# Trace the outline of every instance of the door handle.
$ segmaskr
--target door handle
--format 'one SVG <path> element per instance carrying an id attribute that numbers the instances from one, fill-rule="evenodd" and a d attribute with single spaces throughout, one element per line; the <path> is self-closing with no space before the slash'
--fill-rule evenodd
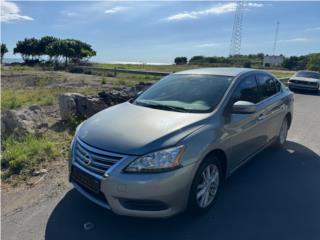
<path id="1" fill-rule="evenodd" d="M 259 121 L 264 120 L 266 117 L 266 115 L 264 114 L 260 114 L 257 118 Z"/>

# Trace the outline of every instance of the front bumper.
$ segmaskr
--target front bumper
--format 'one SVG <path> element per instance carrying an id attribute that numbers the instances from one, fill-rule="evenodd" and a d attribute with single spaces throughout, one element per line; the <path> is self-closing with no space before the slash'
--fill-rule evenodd
<path id="1" fill-rule="evenodd" d="M 168 217 L 176 214 L 186 209 L 188 201 L 189 193 L 194 175 L 197 168 L 197 163 L 191 164 L 175 170 L 161 173 L 122 173 L 123 167 L 127 165 L 130 160 L 127 159 L 118 163 L 107 171 L 107 176 L 103 177 L 93 176 L 99 179 L 101 183 L 100 190 L 105 199 L 102 198 L 71 179 L 71 182 L 80 193 L 95 203 L 120 215 L 140 217 Z M 83 168 L 74 161 L 71 167 L 76 167 L 92 175 L 87 169 Z M 133 204 L 126 204 L 128 203 L 135 203 Z"/>
<path id="2" fill-rule="evenodd" d="M 318 85 L 304 84 L 300 84 L 289 82 L 289 88 L 295 89 L 308 90 L 317 90 L 319 89 L 319 85 L 317 84 Z"/>

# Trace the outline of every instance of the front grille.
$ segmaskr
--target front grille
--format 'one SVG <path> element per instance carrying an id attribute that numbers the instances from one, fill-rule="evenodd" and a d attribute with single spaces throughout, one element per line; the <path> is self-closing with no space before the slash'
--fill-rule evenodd
<path id="1" fill-rule="evenodd" d="M 74 150 L 73 154 L 74 158 L 74 161 L 90 172 L 101 176 L 113 165 L 124 158 L 125 158 L 125 155 L 118 154 L 98 149 L 87 144 L 78 138 L 76 141 Z"/>
<path id="2" fill-rule="evenodd" d="M 305 81 L 295 80 L 291 80 L 292 83 L 300 84 L 309 85 L 317 85 L 317 82 L 311 82 Z"/>

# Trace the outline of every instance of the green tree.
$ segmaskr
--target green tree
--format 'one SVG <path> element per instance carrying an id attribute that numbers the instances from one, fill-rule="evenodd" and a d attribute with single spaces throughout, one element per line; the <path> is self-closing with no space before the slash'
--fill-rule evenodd
<path id="1" fill-rule="evenodd" d="M 4 55 L 8 52 L 8 50 L 6 46 L 6 44 L 2 43 L 1 44 L 1 61 L 0 59 L 2 65 Z"/>
<path id="2" fill-rule="evenodd" d="M 176 57 L 174 61 L 176 65 L 180 65 L 187 64 L 188 60 L 187 57 Z"/>
<path id="3" fill-rule="evenodd" d="M 46 51 L 46 52 L 50 58 L 55 58 L 55 61 L 58 62 L 62 59 L 64 59 L 65 66 L 66 65 L 71 62 L 75 63 L 79 63 L 84 60 L 86 61 L 87 60 L 91 57 L 96 55 L 96 52 L 92 49 L 91 45 L 88 44 L 78 40 L 72 39 L 66 39 L 64 40 L 58 40 L 53 42 L 47 46 Z"/>
<path id="4" fill-rule="evenodd" d="M 282 64 L 282 67 L 292 70 L 297 68 L 299 59 L 297 56 L 292 56 L 290 57 L 285 59 Z"/>
<path id="5" fill-rule="evenodd" d="M 320 53 L 315 53 L 317 54 L 311 54 L 307 57 L 309 58 L 307 65 L 307 69 L 315 71 L 320 71 Z"/>
<path id="6" fill-rule="evenodd" d="M 63 60 L 66 66 L 69 62 L 75 63 L 79 63 L 83 61 L 87 61 L 91 57 L 96 55 L 96 53 L 89 44 L 75 39 L 60 39 L 50 36 L 45 36 L 39 40 L 35 38 L 27 38 L 21 41 L 18 41 L 14 50 L 14 54 L 20 53 L 22 57 L 25 62 L 30 62 L 39 61 L 41 56 L 47 55 L 50 63 L 53 59 L 57 64 Z"/>
<path id="7" fill-rule="evenodd" d="M 243 65 L 243 67 L 247 68 L 251 68 L 251 61 L 245 61 Z"/>
<path id="8" fill-rule="evenodd" d="M 52 36 L 46 36 L 42 37 L 39 41 L 39 46 L 38 46 L 40 54 L 43 55 L 45 55 L 49 56 L 49 63 L 51 60 L 51 58 L 47 52 L 47 48 L 50 44 L 59 40 L 59 39 Z"/>
<path id="9" fill-rule="evenodd" d="M 31 60 L 39 60 L 41 53 L 39 46 L 39 40 L 35 38 L 25 38 L 24 40 L 20 41 L 17 42 L 16 46 L 13 51 L 14 53 L 15 54 L 20 53 L 24 61 L 29 61 L 31 57 Z"/>
<path id="10" fill-rule="evenodd" d="M 61 41 L 60 39 L 53 42 L 52 42 L 47 46 L 46 47 L 45 51 L 47 55 L 48 55 L 50 59 L 55 59 L 53 60 L 57 63 L 59 62 L 59 58 L 63 56 L 62 47 L 62 39 Z"/>
<path id="11" fill-rule="evenodd" d="M 205 59 L 205 57 L 203 56 L 193 56 L 189 61 L 189 63 L 194 64 L 198 64 L 202 63 Z"/>

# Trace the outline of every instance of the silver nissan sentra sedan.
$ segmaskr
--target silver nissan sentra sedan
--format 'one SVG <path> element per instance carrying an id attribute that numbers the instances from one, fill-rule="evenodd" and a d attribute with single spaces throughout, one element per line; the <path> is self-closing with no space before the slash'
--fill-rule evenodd
<path id="1" fill-rule="evenodd" d="M 288 130 L 291 124 L 293 111 L 293 95 L 276 77 L 264 71 L 241 68 L 203 68 L 175 73 L 163 78 L 134 99 L 101 111 L 79 125 L 71 145 L 70 164 L 70 180 L 76 189 L 87 198 L 99 205 L 121 215 L 144 217 L 168 217 L 186 210 L 196 213 L 206 212 L 213 204 L 222 182 L 244 163 L 268 146 L 273 145 L 280 147 L 285 143 Z"/>

